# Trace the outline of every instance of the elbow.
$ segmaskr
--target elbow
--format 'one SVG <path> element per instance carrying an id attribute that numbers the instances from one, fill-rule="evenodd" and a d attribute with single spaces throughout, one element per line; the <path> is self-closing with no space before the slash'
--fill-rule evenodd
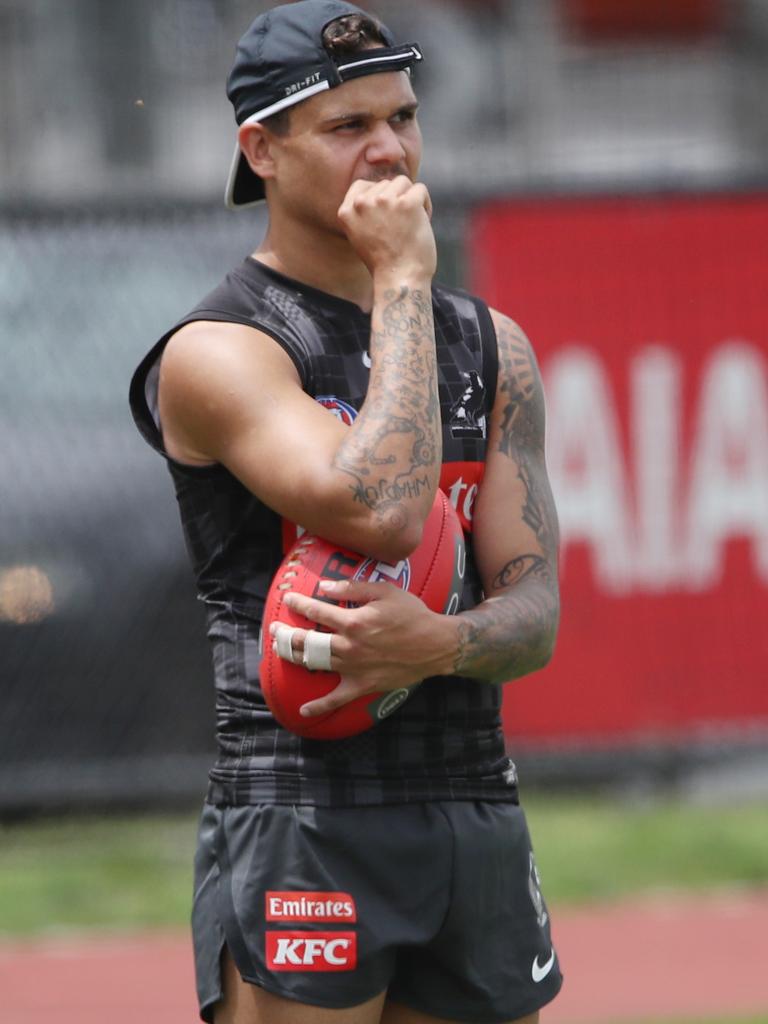
<path id="1" fill-rule="evenodd" d="M 361 549 L 368 555 L 389 564 L 395 564 L 409 557 L 417 549 L 421 542 L 423 533 L 422 525 L 417 524 L 405 526 L 397 529 L 389 528 L 382 529 L 382 523 L 375 519 L 371 522 L 369 534 L 362 540 Z"/>
<path id="2" fill-rule="evenodd" d="M 333 521 L 310 530 L 360 555 L 393 565 L 411 556 L 422 541 L 423 525 L 419 522 L 410 523 L 394 517 L 384 518 L 374 510 L 370 510 L 365 516 L 358 516 L 353 519 L 345 519 L 343 515 L 336 516 Z"/>
<path id="3" fill-rule="evenodd" d="M 388 539 L 388 544 L 392 558 L 397 561 L 407 558 L 415 552 L 422 542 L 423 534 L 423 524 L 416 523 L 396 532 Z"/>
<path id="4" fill-rule="evenodd" d="M 382 505 L 376 505 L 367 509 L 366 514 L 359 523 L 359 529 L 361 533 L 361 551 L 384 562 L 395 564 L 411 556 L 422 543 L 425 525 L 429 508 L 424 511 L 395 502 Z"/>

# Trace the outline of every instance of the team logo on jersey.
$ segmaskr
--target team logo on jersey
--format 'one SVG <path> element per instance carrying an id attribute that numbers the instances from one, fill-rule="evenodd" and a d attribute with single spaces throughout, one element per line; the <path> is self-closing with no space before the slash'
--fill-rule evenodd
<path id="1" fill-rule="evenodd" d="M 354 421 L 358 414 L 356 409 L 348 403 L 334 396 L 325 395 L 316 397 L 316 401 L 335 415 L 345 425 L 350 426 Z"/>
<path id="2" fill-rule="evenodd" d="M 274 922 L 304 922 L 351 923 L 357 920 L 355 901 L 350 894 L 341 892 L 296 891 L 267 891 L 265 895 L 265 919 Z"/>
<path id="3" fill-rule="evenodd" d="M 548 916 L 541 891 L 540 877 L 538 871 L 532 851 L 529 856 L 529 874 L 528 883 L 529 893 L 536 913 L 539 926 L 543 928 L 547 922 Z"/>
<path id="4" fill-rule="evenodd" d="M 373 559 L 366 559 L 354 573 L 353 580 L 376 583 L 384 581 L 391 583 L 403 590 L 407 591 L 410 583 L 411 568 L 408 559 L 404 559 L 395 564 L 391 564 Z"/>
<path id="5" fill-rule="evenodd" d="M 266 942 L 265 947 L 267 967 L 272 971 L 317 972 L 348 971 L 355 969 L 357 962 L 357 937 L 354 932 L 340 931 L 267 931 L 265 935 Z"/>
<path id="6" fill-rule="evenodd" d="M 469 437 L 484 438 L 486 434 L 486 418 L 484 413 L 485 389 L 482 380 L 476 371 L 462 372 L 466 385 L 461 395 L 451 408 L 449 424 L 453 438 Z"/>

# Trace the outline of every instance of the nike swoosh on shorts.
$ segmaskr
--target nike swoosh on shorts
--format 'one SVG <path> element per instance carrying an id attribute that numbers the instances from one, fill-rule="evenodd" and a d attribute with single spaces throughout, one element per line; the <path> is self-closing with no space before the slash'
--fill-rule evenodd
<path id="1" fill-rule="evenodd" d="M 544 964 L 540 966 L 538 960 L 538 954 L 534 959 L 531 970 L 531 975 L 534 982 L 539 983 L 548 975 L 554 965 L 555 957 L 555 952 L 552 948 L 550 957 Z"/>

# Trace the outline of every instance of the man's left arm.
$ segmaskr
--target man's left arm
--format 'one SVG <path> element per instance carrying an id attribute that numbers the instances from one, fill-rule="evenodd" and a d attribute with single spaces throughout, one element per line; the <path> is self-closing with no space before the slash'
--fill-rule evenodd
<path id="1" fill-rule="evenodd" d="M 498 339 L 499 367 L 498 384 L 489 433 L 485 474 L 475 507 L 473 538 L 475 556 L 486 598 L 478 607 L 457 616 L 457 648 L 452 669 L 455 674 L 497 682 L 508 681 L 543 667 L 552 655 L 559 617 L 557 554 L 559 541 L 557 517 L 545 463 L 545 416 L 543 391 L 536 359 L 529 341 L 518 325 L 504 315 L 492 312 Z"/>

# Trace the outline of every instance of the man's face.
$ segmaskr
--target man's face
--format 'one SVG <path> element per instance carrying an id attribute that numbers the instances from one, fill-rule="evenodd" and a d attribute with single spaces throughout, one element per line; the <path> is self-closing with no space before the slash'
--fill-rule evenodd
<path id="1" fill-rule="evenodd" d="M 275 177 L 271 181 L 270 204 L 276 203 L 291 215 L 338 234 L 344 234 L 336 213 L 351 184 L 358 179 L 376 181 L 404 174 L 415 180 L 421 160 L 421 135 L 416 118 L 417 103 L 408 76 L 402 72 L 385 72 L 362 77 L 311 98 L 291 110 L 290 129 L 286 135 L 272 138 Z"/>

